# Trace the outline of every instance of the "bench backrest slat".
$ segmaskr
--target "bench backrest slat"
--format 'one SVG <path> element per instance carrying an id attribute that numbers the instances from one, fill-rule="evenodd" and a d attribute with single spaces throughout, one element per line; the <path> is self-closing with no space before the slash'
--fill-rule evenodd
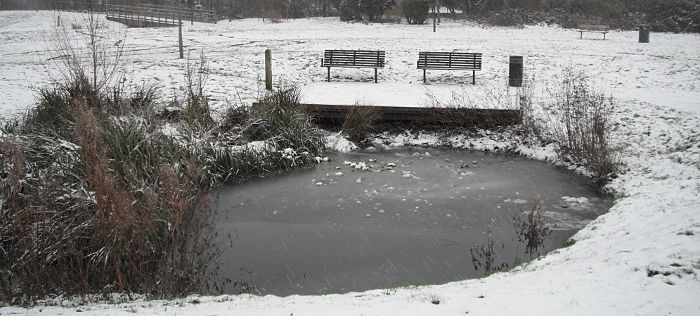
<path id="1" fill-rule="evenodd" d="M 482 53 L 450 52 L 419 52 L 419 58 L 417 64 L 418 69 L 457 69 L 480 70 L 482 65 Z"/>

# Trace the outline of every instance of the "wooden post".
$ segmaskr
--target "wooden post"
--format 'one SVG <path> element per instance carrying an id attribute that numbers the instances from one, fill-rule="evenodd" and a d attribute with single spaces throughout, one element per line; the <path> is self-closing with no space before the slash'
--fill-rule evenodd
<path id="1" fill-rule="evenodd" d="M 436 4 L 433 7 L 433 32 L 436 32 L 436 26 L 437 8 L 437 0 L 436 0 Z"/>
<path id="2" fill-rule="evenodd" d="M 265 81 L 266 89 L 270 91 L 272 91 L 272 65 L 271 50 L 266 48 L 265 53 Z"/>
<path id="3" fill-rule="evenodd" d="M 181 1 L 178 1 L 178 30 L 179 50 L 179 59 L 183 59 L 184 57 L 183 49 L 182 30 L 181 6 Z"/>

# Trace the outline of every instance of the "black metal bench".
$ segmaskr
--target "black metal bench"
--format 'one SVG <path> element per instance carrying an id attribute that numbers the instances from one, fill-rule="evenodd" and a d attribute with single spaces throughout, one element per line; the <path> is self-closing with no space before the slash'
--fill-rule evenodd
<path id="1" fill-rule="evenodd" d="M 417 62 L 417 69 L 423 69 L 423 74 L 424 84 L 426 81 L 426 70 L 472 70 L 472 84 L 475 84 L 475 72 L 482 69 L 482 53 L 450 52 L 419 52 L 419 58 Z"/>
<path id="2" fill-rule="evenodd" d="M 330 71 L 331 67 L 354 68 L 374 68 L 375 72 L 374 74 L 375 84 L 377 81 L 377 72 L 378 68 L 383 68 L 385 64 L 385 51 L 357 50 L 325 50 L 323 59 L 321 61 L 321 67 L 328 67 L 328 80 L 330 83 Z"/>
<path id="3" fill-rule="evenodd" d="M 582 36 L 584 32 L 595 32 L 602 33 L 603 35 L 603 39 L 605 40 L 606 39 L 606 35 L 609 31 L 609 26 L 605 25 L 593 24 L 580 24 L 578 30 L 576 30 L 580 33 L 580 37 L 582 40 Z"/>

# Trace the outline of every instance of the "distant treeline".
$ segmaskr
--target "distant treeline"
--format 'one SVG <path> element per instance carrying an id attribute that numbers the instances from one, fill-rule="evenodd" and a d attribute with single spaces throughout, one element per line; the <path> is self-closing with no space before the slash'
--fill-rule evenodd
<path id="1" fill-rule="evenodd" d="M 544 22 L 557 24 L 567 27 L 575 27 L 582 20 L 592 19 L 601 24 L 607 24 L 613 27 L 623 29 L 633 29 L 643 24 L 650 25 L 652 30 L 656 31 L 677 32 L 700 32 L 700 0 L 695 0 L 442 0 L 446 7 L 465 9 L 466 14 L 479 21 L 495 25 L 516 25 L 540 23 Z"/>
<path id="2" fill-rule="evenodd" d="M 424 0 L 433 6 L 437 3 L 453 14 L 455 18 L 465 18 L 487 24 L 505 26 L 541 23 L 559 24 L 565 27 L 575 27 L 580 21 L 593 19 L 602 24 L 607 24 L 617 28 L 632 29 L 642 24 L 650 25 L 653 31 L 688 32 L 700 32 L 700 0 Z M 352 19 L 364 19 L 374 21 L 382 21 L 387 17 L 401 16 L 401 2 L 407 0 L 183 0 L 182 7 L 214 9 L 224 18 L 267 17 L 273 19 L 284 19 L 314 16 L 339 16 Z M 177 6 L 177 0 L 0 0 L 4 10 L 27 9 L 100 10 L 105 3 L 133 5 L 148 4 Z M 386 19 L 393 22 L 397 19 Z"/>

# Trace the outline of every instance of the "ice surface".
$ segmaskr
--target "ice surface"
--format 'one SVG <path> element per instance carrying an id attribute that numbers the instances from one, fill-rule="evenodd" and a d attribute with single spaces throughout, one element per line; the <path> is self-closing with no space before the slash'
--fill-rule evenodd
<path id="1" fill-rule="evenodd" d="M 482 276 L 469 265 L 471 257 L 466 253 L 472 245 L 485 242 L 483 231 L 492 223 L 494 238 L 499 246 L 496 264 L 514 262 L 523 256 L 524 247 L 516 241 L 513 217 L 528 207 L 537 196 L 543 196 L 547 221 L 554 232 L 545 244 L 545 252 L 562 246 L 567 238 L 610 207 L 612 201 L 598 193 L 582 178 L 570 172 L 541 162 L 520 157 L 455 150 L 414 148 L 385 151 L 341 153 L 312 170 L 304 170 L 284 176 L 221 189 L 217 193 L 217 223 L 223 231 L 236 231 L 238 236 L 230 248 L 224 247 L 220 263 L 220 278 L 243 281 L 257 287 L 262 294 L 288 295 L 295 294 L 324 294 L 421 284 L 432 284 Z M 339 168 L 335 175 L 363 173 L 362 181 L 356 182 L 350 177 L 337 177 L 332 181 L 314 182 Z M 571 212 L 571 208 L 561 208 L 562 196 L 570 203 L 587 204 L 587 212 Z M 470 167 L 471 176 L 465 179 L 458 174 L 466 160 L 479 167 Z M 400 173 L 394 173 L 380 167 L 392 163 Z M 475 184 L 483 185 L 479 192 L 471 192 L 468 187 Z M 272 217 L 268 215 L 270 210 L 279 210 L 281 215 Z M 385 260 L 393 261 L 392 270 L 385 267 Z M 456 195 L 465 195 L 464 200 L 449 199 Z M 246 202 L 246 208 L 237 207 L 242 200 Z M 225 289 L 233 292 L 235 283 Z M 397 217 L 382 214 L 400 213 Z M 532 201 L 520 199 L 519 195 L 527 197 Z M 568 198 L 570 194 L 580 198 Z"/>

